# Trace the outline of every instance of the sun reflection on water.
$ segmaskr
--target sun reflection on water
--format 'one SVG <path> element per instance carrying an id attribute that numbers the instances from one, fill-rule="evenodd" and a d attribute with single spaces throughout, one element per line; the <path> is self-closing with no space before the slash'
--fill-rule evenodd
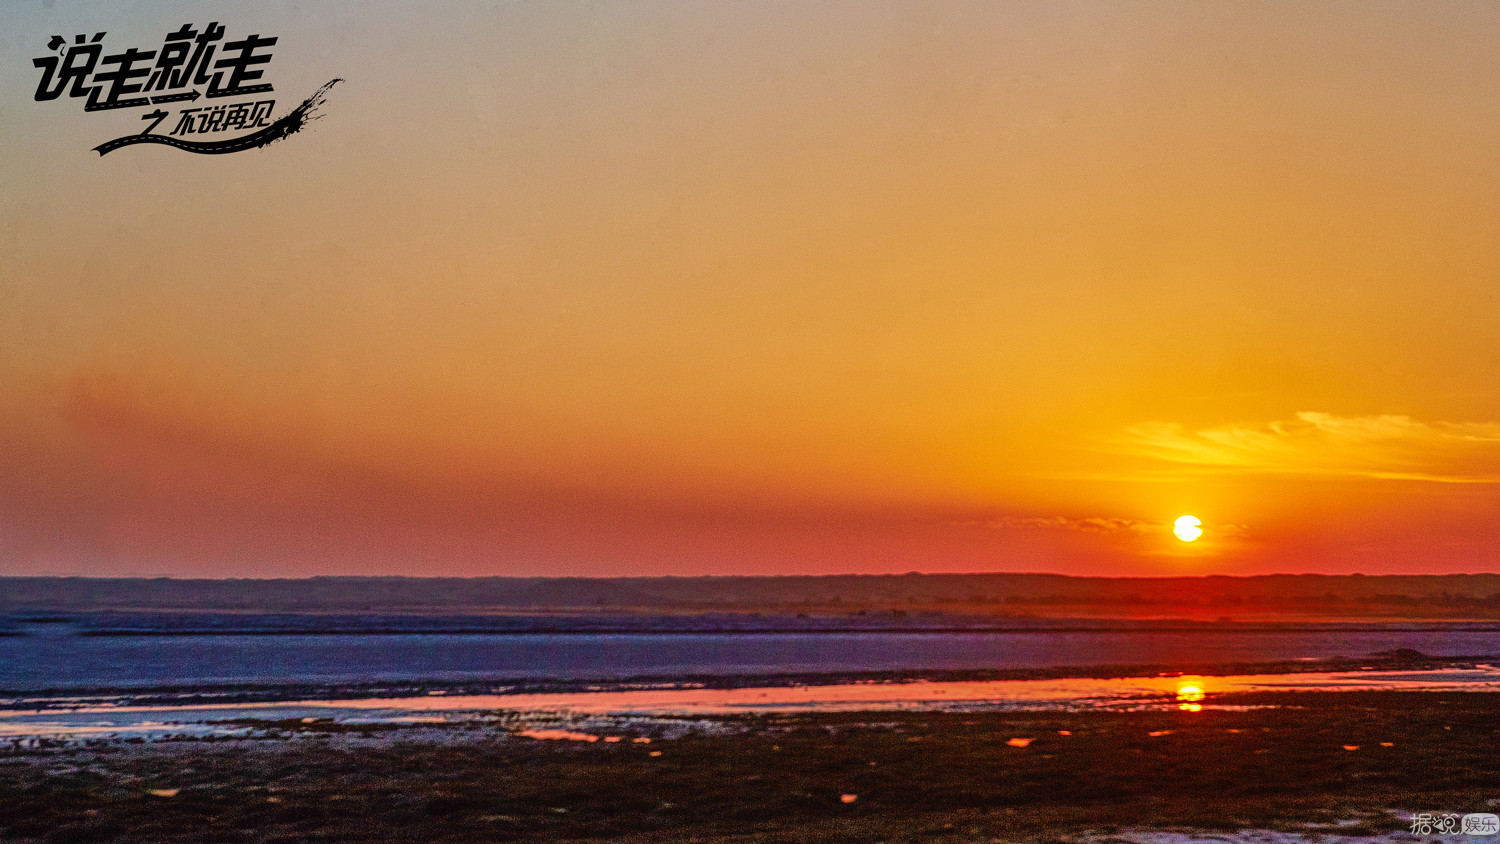
<path id="1" fill-rule="evenodd" d="M 1178 703 L 1178 708 L 1183 711 L 1198 712 L 1203 710 L 1202 702 L 1205 698 L 1204 685 L 1199 678 L 1180 680 L 1176 690 L 1176 699 Z"/>

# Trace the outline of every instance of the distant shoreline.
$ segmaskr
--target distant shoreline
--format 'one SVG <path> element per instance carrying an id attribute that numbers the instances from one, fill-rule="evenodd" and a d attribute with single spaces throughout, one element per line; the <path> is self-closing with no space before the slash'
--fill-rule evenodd
<path id="1" fill-rule="evenodd" d="M 366 577 L 320 576 L 298 579 L 223 579 L 47 577 L 0 577 L 0 616 L 46 616 L 103 612 L 320 613 L 514 616 L 547 615 L 576 617 L 723 614 L 901 619 L 926 615 L 984 618 L 993 627 L 1020 627 L 1033 620 L 1137 619 L 1254 624 L 1266 623 L 1463 621 L 1500 623 L 1500 574 L 1398 575 L 1286 575 L 1155 577 L 1082 577 L 1035 573 L 911 574 L 898 575 L 635 577 Z"/>
<path id="2" fill-rule="evenodd" d="M 45 613 L 0 611 L 0 636 L 160 637 L 241 636 L 517 636 L 838 635 L 861 634 L 900 635 L 1165 634 L 1425 633 L 1500 633 L 1500 621 L 1479 618 L 1449 619 L 1212 619 L 1058 615 L 1015 616 L 956 611 L 824 613 L 792 612 L 540 612 L 492 614 L 468 612 L 234 611 L 204 609 L 176 610 L 111 609 Z"/>
<path id="3" fill-rule="evenodd" d="M 1130 634 L 1153 633 L 1188 634 L 1275 634 L 1317 632 L 1380 633 L 1419 632 L 1500 632 L 1500 625 L 1458 626 L 1463 623 L 1435 623 L 1426 627 L 1353 625 L 1336 627 L 1302 626 L 1249 627 L 1233 625 L 1220 626 L 1086 627 L 840 627 L 818 628 L 777 627 L 763 628 L 695 628 L 673 629 L 649 628 L 560 628 L 466 629 L 460 628 L 278 629 L 124 630 L 86 630 L 72 634 L 84 637 L 264 636 L 375 636 L 414 635 L 475 636 L 585 636 L 812 635 L 903 634 L 912 635 L 973 634 L 995 635 L 1056 634 Z M 0 635 L 30 635 L 23 632 L 11 631 Z"/>

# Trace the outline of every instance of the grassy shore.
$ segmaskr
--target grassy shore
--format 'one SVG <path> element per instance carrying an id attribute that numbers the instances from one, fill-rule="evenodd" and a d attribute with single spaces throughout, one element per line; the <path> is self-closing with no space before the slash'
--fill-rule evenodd
<path id="1" fill-rule="evenodd" d="M 364 739 L 333 723 L 290 724 L 296 735 L 281 740 L 121 744 L 0 754 L 0 841 L 230 842 L 735 841 L 766 842 L 1052 840 L 1121 828 L 1278 828 L 1370 834 L 1404 829 L 1395 812 L 1495 811 L 1500 785 L 1500 694 L 1420 692 L 1289 692 L 1218 698 L 1209 702 L 1267 708 L 1192 712 L 851 713 L 723 719 L 719 728 L 646 744 L 629 741 L 648 728 L 623 722 L 610 730 L 621 742 L 533 741 L 499 731 L 458 729 L 440 741 L 394 729 Z"/>

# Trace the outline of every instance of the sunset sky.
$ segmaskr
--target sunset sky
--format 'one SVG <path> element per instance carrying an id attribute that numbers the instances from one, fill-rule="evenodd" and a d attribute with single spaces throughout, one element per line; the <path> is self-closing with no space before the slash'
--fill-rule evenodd
<path id="1" fill-rule="evenodd" d="M 0 575 L 647 574 L 1018 571 L 1135 575 L 1290 572 L 1434 573 L 1500 571 L 1500 11 L 1494 2 L 567 2 L 200 2 L 16 0 L 0 13 Z M 85 114 L 81 99 L 32 100 L 49 37 L 106 31 L 107 51 L 158 48 L 169 30 L 211 22 L 280 39 L 265 70 L 282 114 L 331 78 L 343 77 L 310 129 L 262 150 L 210 156 L 143 144 L 98 156 L 92 146 L 143 129 L 140 109 Z M 1187 513 L 1202 519 L 1202 539 L 1178 542 L 1171 521 Z"/>

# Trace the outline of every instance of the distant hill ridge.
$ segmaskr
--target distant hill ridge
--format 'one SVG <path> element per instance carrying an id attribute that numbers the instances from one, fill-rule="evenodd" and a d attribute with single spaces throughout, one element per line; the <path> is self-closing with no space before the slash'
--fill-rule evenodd
<path id="1" fill-rule="evenodd" d="M 640 577 L 616 578 L 546 578 L 316 577 L 301 579 L 222 579 L 31 577 L 0 578 L 0 612 L 132 610 L 252 610 L 277 612 L 376 611 L 699 612 L 845 612 L 927 609 L 1004 614 L 1154 614 L 1169 608 L 1191 608 L 1233 617 L 1290 612 L 1343 615 L 1500 617 L 1500 574 L 1406 575 L 1288 575 L 1145 578 L 1076 577 L 1048 574 L 912 574 L 896 575 Z"/>

